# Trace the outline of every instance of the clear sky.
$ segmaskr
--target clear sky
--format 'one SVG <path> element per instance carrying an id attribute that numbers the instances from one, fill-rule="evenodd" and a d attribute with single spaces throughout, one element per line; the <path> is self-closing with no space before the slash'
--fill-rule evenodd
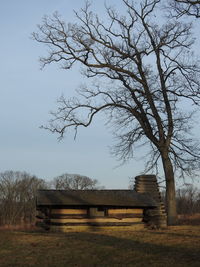
<path id="1" fill-rule="evenodd" d="M 138 160 L 139 156 L 123 166 L 117 167 L 120 163 L 109 154 L 109 147 L 112 143 L 112 136 L 109 130 L 104 126 L 102 117 L 97 118 L 91 127 L 80 131 L 76 140 L 73 140 L 73 134 L 68 134 L 63 141 L 58 142 L 57 137 L 47 131 L 39 129 L 39 126 L 46 123 L 50 117 L 48 111 L 56 109 L 56 100 L 63 92 L 66 97 L 72 96 L 75 90 L 81 82 L 81 76 L 77 69 L 70 71 L 61 70 L 58 66 L 48 66 L 44 70 L 40 70 L 38 58 L 45 54 L 46 48 L 31 39 L 31 33 L 36 30 L 36 25 L 41 22 L 42 18 L 45 14 L 50 15 L 56 10 L 64 16 L 68 22 L 73 22 L 73 9 L 78 10 L 83 6 L 85 0 L 33 0 L 0 0 L 0 34 L 1 38 L 0 47 L 0 119 L 1 126 L 0 135 L 0 172 L 7 170 L 14 170 L 25 171 L 29 173 L 48 180 L 65 172 L 82 174 L 99 180 L 100 183 L 108 188 L 128 188 L 129 177 L 139 175 L 143 169 L 143 162 Z M 100 15 L 104 15 L 103 6 L 104 1 L 99 1 L 95 0 L 93 5 Z M 116 3 L 116 0 L 109 0 L 108 3 Z"/>

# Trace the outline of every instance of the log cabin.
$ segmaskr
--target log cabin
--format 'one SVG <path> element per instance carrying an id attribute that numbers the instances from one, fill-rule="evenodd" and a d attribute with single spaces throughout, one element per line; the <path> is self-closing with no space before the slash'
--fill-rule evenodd
<path id="1" fill-rule="evenodd" d="M 62 232 L 65 227 L 78 226 L 132 226 L 141 228 L 152 224 L 152 222 L 158 226 L 165 226 L 166 219 L 161 207 L 157 182 L 155 177 L 139 176 L 136 177 L 135 190 L 38 190 L 36 199 L 37 219 L 36 224 L 48 230 L 60 229 Z M 154 195 L 151 194 L 153 191 Z"/>

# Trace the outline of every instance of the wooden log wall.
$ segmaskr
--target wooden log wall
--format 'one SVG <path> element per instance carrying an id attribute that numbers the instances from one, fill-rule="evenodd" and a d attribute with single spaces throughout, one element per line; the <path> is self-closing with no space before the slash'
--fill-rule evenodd
<path id="1" fill-rule="evenodd" d="M 150 196 L 156 201 L 157 205 L 158 206 L 154 209 L 147 209 L 144 213 L 144 220 L 147 224 L 147 226 L 154 227 L 162 228 L 167 226 L 167 218 L 164 204 L 162 201 L 156 176 L 154 175 L 142 175 L 140 176 L 135 177 L 135 186 L 134 188 L 136 192 L 141 193 L 149 193 Z"/>
<path id="2" fill-rule="evenodd" d="M 143 209 L 139 209 L 129 208 L 120 209 L 116 208 L 117 209 L 108 209 L 108 217 L 116 218 L 120 219 L 125 218 L 140 218 L 142 221 L 143 215 Z"/>
<path id="3" fill-rule="evenodd" d="M 76 226 L 85 225 L 108 226 L 118 226 L 133 225 L 144 226 L 143 219 L 143 209 L 131 209 L 127 208 L 115 209 L 114 208 L 110 209 L 108 208 L 104 214 L 104 216 L 99 216 L 95 217 L 92 213 L 90 216 L 90 208 L 84 209 L 53 209 L 55 208 L 44 211 L 38 209 L 37 219 L 38 217 L 37 225 L 45 228 L 46 229 L 51 228 L 51 226 Z"/>

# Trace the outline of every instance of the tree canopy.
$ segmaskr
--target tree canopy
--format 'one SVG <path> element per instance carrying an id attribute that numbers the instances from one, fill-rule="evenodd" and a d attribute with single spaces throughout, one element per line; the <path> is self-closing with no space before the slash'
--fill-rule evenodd
<path id="1" fill-rule="evenodd" d="M 54 178 L 52 182 L 53 189 L 54 188 L 58 190 L 77 190 L 96 189 L 100 189 L 104 188 L 100 186 L 98 180 L 90 178 L 89 177 L 78 174 L 70 174 L 66 173 L 64 174 Z"/>

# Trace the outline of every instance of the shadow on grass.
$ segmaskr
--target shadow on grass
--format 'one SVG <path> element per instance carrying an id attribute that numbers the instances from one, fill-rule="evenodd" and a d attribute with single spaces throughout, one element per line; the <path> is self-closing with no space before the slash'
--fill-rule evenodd
<path id="1" fill-rule="evenodd" d="M 193 248 L 178 247 L 175 245 L 168 245 L 166 240 L 165 244 L 154 244 L 150 242 L 146 242 L 141 240 L 137 240 L 116 237 L 103 234 L 87 233 L 82 233 L 77 234 L 79 241 L 87 241 L 91 243 L 95 246 L 100 246 L 106 248 L 106 247 L 111 248 L 118 251 L 122 254 L 130 250 L 134 253 L 135 252 L 144 257 L 149 256 L 156 258 L 160 257 L 160 259 L 165 259 L 167 263 L 171 261 L 181 264 L 183 264 L 184 267 L 186 263 L 197 262 L 199 265 L 200 259 L 200 250 Z M 134 233 L 131 234 L 134 235 Z"/>

